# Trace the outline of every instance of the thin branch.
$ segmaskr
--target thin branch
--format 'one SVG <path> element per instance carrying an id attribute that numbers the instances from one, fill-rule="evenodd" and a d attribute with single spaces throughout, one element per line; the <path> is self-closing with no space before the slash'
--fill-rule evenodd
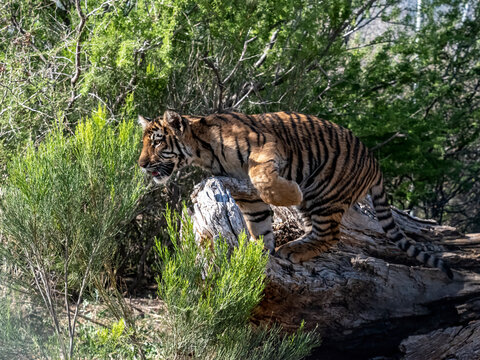
<path id="1" fill-rule="evenodd" d="M 17 30 L 18 31 L 23 35 L 27 35 L 26 31 L 21 27 L 17 20 L 15 16 L 12 11 L 11 18 L 12 23 Z M 43 62 L 47 65 L 48 65 L 48 61 L 47 60 L 42 54 L 38 48 L 34 45 L 33 40 L 28 42 L 29 46 L 31 46 L 38 54 L 38 55 Z M 30 36 L 32 35 L 30 34 L 29 34 Z"/>
<path id="2" fill-rule="evenodd" d="M 221 112 L 223 108 L 223 94 L 225 87 L 225 85 L 223 84 L 221 75 L 219 70 L 211 60 L 206 57 L 202 58 L 202 59 L 205 63 L 214 73 L 217 79 L 217 85 L 219 90 L 218 103 L 216 107 L 217 108 L 216 112 Z"/>
<path id="3" fill-rule="evenodd" d="M 67 325 L 68 325 L 70 357 L 72 357 L 73 353 L 73 341 L 72 320 L 70 311 L 70 307 L 68 299 L 68 275 L 69 253 L 68 249 L 69 245 L 69 241 L 68 237 L 65 238 L 64 265 L 64 295 L 65 307 L 67 315 Z"/>
<path id="4" fill-rule="evenodd" d="M 259 68 L 264 62 L 266 59 L 268 53 L 273 47 L 276 42 L 279 31 L 279 29 L 278 29 L 276 30 L 275 30 L 271 37 L 269 42 L 266 46 L 262 55 L 260 58 L 254 65 L 255 68 Z"/>
<path id="5" fill-rule="evenodd" d="M 239 106 L 249 95 L 253 90 L 254 89 L 254 85 L 251 84 L 248 90 L 243 97 L 242 97 L 231 107 L 235 108 Z"/>
<path id="6" fill-rule="evenodd" d="M 82 281 L 75 306 L 75 310 L 72 323 L 72 331 L 70 351 L 70 357 L 74 356 L 73 355 L 73 339 L 75 335 L 75 331 L 77 318 L 80 304 L 83 298 L 83 293 L 85 289 L 86 283 L 87 278 L 89 277 L 94 258 L 99 248 L 102 243 L 98 242 L 96 247 L 92 250 Z"/>
<path id="7" fill-rule="evenodd" d="M 253 41 L 258 37 L 256 36 L 246 40 L 244 43 L 243 49 L 240 57 L 238 61 L 233 69 L 230 73 L 223 81 L 223 83 L 225 83 L 229 81 L 238 68 L 241 62 L 243 62 L 245 59 L 244 55 L 245 56 L 247 49 L 249 43 Z"/>
<path id="8" fill-rule="evenodd" d="M 376 145 L 369 150 L 374 151 L 375 151 L 382 147 L 396 138 L 406 138 L 406 135 L 402 133 L 398 132 L 396 132 L 396 133 L 386 140 L 381 143 Z"/>
<path id="9" fill-rule="evenodd" d="M 77 315 L 78 317 L 86 320 L 93 323 L 103 327 L 105 328 L 109 328 L 109 326 L 99 321 L 84 315 L 83 315 L 79 313 Z M 71 309 L 70 312 L 71 313 L 73 314 L 73 312 Z"/>

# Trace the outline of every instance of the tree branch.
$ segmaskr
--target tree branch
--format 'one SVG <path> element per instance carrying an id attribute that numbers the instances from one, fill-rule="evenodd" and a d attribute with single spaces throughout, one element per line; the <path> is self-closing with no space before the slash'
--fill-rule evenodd
<path id="1" fill-rule="evenodd" d="M 218 102 L 216 107 L 216 111 L 220 113 L 223 109 L 223 95 L 225 87 L 224 83 L 222 82 L 222 78 L 220 72 L 220 71 L 216 65 L 208 58 L 203 56 L 202 60 L 214 73 L 216 77 L 217 81 L 217 85 L 219 90 Z"/>
<path id="2" fill-rule="evenodd" d="M 375 151 L 382 147 L 396 138 L 406 138 L 406 135 L 402 133 L 398 132 L 396 132 L 396 133 L 386 140 L 381 143 L 376 145 L 369 150 L 374 151 Z"/>
<path id="3" fill-rule="evenodd" d="M 75 5 L 77 13 L 80 18 L 80 22 L 77 28 L 77 37 L 75 55 L 75 72 L 70 81 L 72 89 L 72 94 L 66 109 L 70 109 L 75 101 L 78 97 L 75 94 L 75 86 L 80 76 L 81 72 L 81 61 L 80 57 L 81 49 L 81 37 L 86 24 L 87 17 L 84 14 L 81 8 L 80 4 L 80 0 L 75 0 Z"/>
<path id="4" fill-rule="evenodd" d="M 275 30 L 271 37 L 269 42 L 266 46 L 262 55 L 260 58 L 254 65 L 255 68 L 259 68 L 264 62 L 266 59 L 268 53 L 273 47 L 276 42 L 279 31 L 278 29 L 276 30 Z"/>

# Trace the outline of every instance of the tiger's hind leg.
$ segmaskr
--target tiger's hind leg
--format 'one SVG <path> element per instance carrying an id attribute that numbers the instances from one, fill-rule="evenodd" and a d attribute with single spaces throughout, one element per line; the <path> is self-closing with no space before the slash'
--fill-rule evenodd
<path id="1" fill-rule="evenodd" d="M 235 200 L 241 211 L 245 220 L 248 229 L 252 237 L 257 240 L 261 237 L 263 237 L 264 248 L 271 254 L 275 251 L 275 241 L 272 226 L 272 212 L 271 207 L 260 199 L 246 199 L 236 198 Z"/>
<path id="2" fill-rule="evenodd" d="M 340 209 L 330 208 L 321 213 L 312 214 L 309 216 L 311 223 L 310 232 L 306 226 L 307 233 L 298 239 L 297 239 L 279 247 L 276 252 L 276 256 L 289 260 L 294 263 L 306 261 L 327 251 L 339 241 L 340 237 L 340 223 L 345 209 L 341 208 Z"/>

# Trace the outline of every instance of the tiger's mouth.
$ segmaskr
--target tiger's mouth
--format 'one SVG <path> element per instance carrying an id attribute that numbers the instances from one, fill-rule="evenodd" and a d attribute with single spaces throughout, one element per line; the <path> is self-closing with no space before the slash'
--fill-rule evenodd
<path id="1" fill-rule="evenodd" d="M 157 166 L 155 168 L 148 171 L 152 176 L 154 181 L 159 184 L 163 184 L 166 183 L 172 174 L 175 168 L 175 163 L 165 163 Z"/>

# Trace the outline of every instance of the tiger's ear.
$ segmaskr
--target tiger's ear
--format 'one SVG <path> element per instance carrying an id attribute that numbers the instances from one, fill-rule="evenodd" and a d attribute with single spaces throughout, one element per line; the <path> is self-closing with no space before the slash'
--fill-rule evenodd
<path id="1" fill-rule="evenodd" d="M 142 128 L 144 131 L 149 124 L 151 122 L 145 118 L 141 115 L 138 115 L 138 122 L 142 127 Z"/>
<path id="2" fill-rule="evenodd" d="M 168 110 L 164 113 L 164 120 L 168 125 L 170 128 L 174 130 L 177 135 L 180 135 L 184 133 L 186 128 L 188 125 L 187 119 L 182 118 L 182 116 L 174 111 Z"/>

